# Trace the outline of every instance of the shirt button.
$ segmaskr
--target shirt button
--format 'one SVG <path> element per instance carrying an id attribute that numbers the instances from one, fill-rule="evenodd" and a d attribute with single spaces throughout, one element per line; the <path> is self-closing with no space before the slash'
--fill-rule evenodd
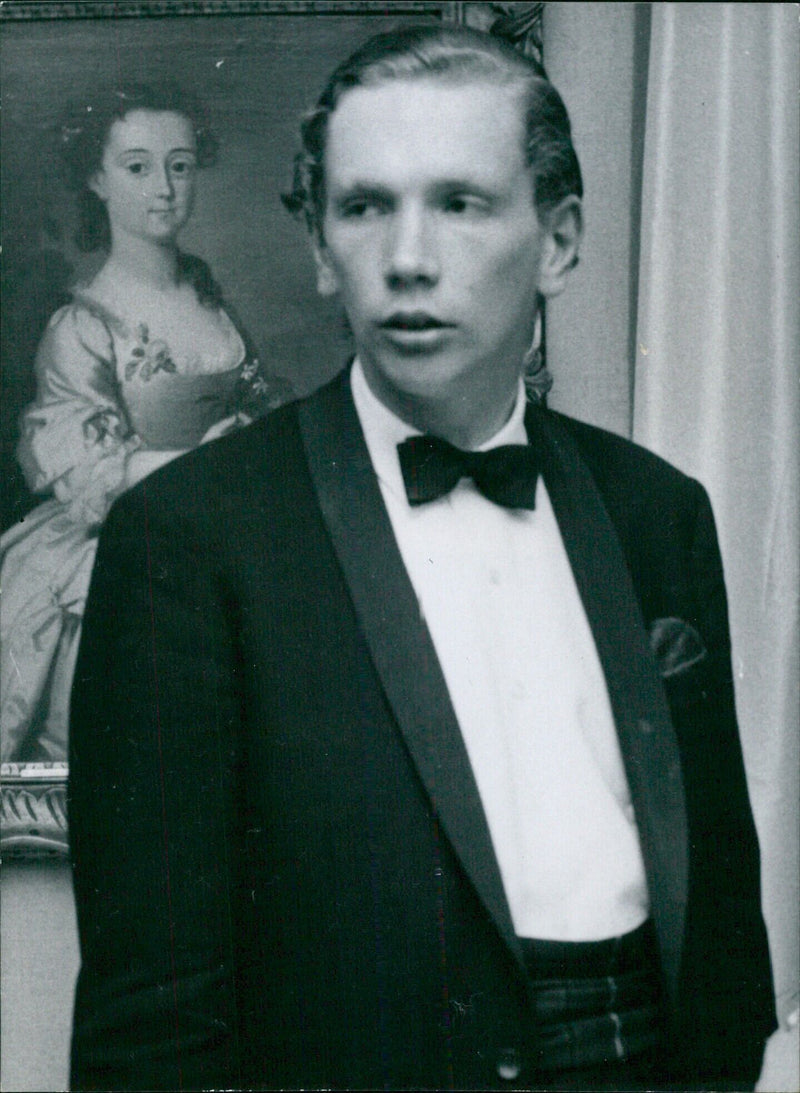
<path id="1" fill-rule="evenodd" d="M 650 736 L 653 734 L 654 730 L 653 726 L 649 720 L 643 719 L 639 719 L 638 726 L 641 733 L 646 736 Z"/>
<path id="2" fill-rule="evenodd" d="M 522 1069 L 522 1064 L 519 1052 L 514 1048 L 507 1048 L 501 1050 L 499 1054 L 496 1069 L 498 1076 L 502 1079 L 508 1081 L 514 1081 L 520 1076 Z"/>

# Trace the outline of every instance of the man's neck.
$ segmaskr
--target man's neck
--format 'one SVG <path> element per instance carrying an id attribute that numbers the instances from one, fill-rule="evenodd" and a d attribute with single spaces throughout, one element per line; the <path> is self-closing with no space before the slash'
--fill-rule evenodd
<path id="1" fill-rule="evenodd" d="M 453 392 L 449 390 L 439 395 L 426 397 L 402 391 L 386 382 L 384 378 L 363 365 L 365 379 L 374 397 L 399 418 L 413 428 L 423 433 L 439 437 L 464 450 L 475 450 L 495 436 L 509 420 L 516 404 L 519 391 L 519 378 L 502 389 Z"/>

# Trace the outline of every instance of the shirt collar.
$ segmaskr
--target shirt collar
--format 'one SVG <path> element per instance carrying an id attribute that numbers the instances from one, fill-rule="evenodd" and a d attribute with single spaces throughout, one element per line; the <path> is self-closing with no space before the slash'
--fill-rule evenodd
<path id="1" fill-rule="evenodd" d="M 405 422 L 384 405 L 373 393 L 366 379 L 360 360 L 357 356 L 352 367 L 350 380 L 352 393 L 375 473 L 382 484 L 402 497 L 406 496 L 396 447 L 410 436 L 421 435 L 419 430 Z M 494 436 L 480 446 L 478 450 L 483 451 L 506 444 L 528 444 L 525 426 L 526 399 L 524 383 L 520 377 L 517 398 L 509 419 Z"/>

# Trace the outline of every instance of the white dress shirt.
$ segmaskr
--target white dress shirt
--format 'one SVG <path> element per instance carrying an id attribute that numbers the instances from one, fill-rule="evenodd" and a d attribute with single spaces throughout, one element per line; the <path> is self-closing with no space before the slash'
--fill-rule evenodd
<path id="1" fill-rule="evenodd" d="M 438 656 L 476 780 L 518 936 L 573 941 L 597 940 L 633 931 L 649 914 L 646 881 L 636 825 L 602 668 L 545 485 L 538 482 L 535 510 L 505 509 L 485 499 L 466 478 L 447 496 L 414 508 L 408 504 L 395 446 L 417 431 L 395 416 L 372 394 L 358 360 L 351 377 L 354 400 L 397 543 Z M 511 419 L 482 449 L 510 443 L 527 443 L 523 384 Z"/>

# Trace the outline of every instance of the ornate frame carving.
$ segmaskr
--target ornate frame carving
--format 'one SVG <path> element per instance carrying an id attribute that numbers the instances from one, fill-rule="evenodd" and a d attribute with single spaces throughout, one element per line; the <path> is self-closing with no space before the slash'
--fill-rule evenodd
<path id="1" fill-rule="evenodd" d="M 95 2 L 46 2 L 42 0 L 8 0 L 0 6 L 0 24 L 25 21 L 121 19 L 175 19 L 188 16 L 225 17 L 256 15 L 267 17 L 279 15 L 313 16 L 390 14 L 394 16 L 439 15 L 444 21 L 462 23 L 486 30 L 501 31 L 524 51 L 542 59 L 542 14 L 544 3 L 514 2 L 454 2 L 450 0 L 398 0 L 388 3 L 378 0 L 119 0 Z M 68 855 L 68 835 L 66 798 L 68 767 L 66 762 L 46 763 L 5 763 L 0 766 L 0 850 L 7 857 L 64 857 Z"/>
<path id="2" fill-rule="evenodd" d="M 0 830 L 2 834 L 2 851 L 4 857 L 62 857 L 68 854 L 68 843 L 66 809 L 66 787 L 68 768 L 65 763 L 6 763 L 0 770 Z"/>

